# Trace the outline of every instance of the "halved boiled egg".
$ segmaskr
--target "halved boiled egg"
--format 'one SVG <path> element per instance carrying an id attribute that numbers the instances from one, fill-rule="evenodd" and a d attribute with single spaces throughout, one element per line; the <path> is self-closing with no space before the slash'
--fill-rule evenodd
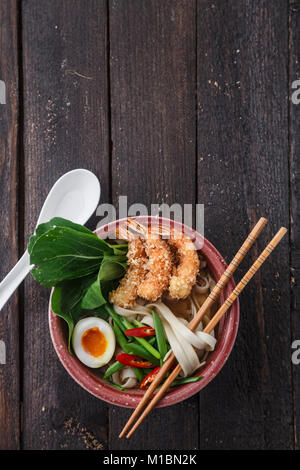
<path id="1" fill-rule="evenodd" d="M 113 356 L 116 344 L 115 335 L 112 328 L 109 323 L 102 319 L 97 317 L 88 317 L 80 320 L 75 326 L 72 337 L 72 343 L 75 354 L 82 363 L 91 368 L 98 368 L 107 364 Z"/>

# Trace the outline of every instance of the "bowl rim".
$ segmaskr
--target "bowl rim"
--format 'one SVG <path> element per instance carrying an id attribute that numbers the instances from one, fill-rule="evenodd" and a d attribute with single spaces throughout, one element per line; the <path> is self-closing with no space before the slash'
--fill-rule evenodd
<path id="1" fill-rule="evenodd" d="M 49 326 L 52 343 L 60 361 L 71 377 L 84 389 L 96 397 L 111 404 L 127 408 L 136 408 L 143 394 L 142 390 L 132 389 L 128 392 L 118 390 L 111 386 L 79 361 L 75 355 L 70 355 L 67 343 L 64 338 L 62 326 L 63 320 L 52 312 L 51 306 L 52 288 L 49 303 Z M 227 360 L 235 343 L 239 322 L 239 300 L 237 299 L 220 323 L 220 330 L 216 348 L 210 355 L 206 365 L 194 375 L 204 375 L 203 379 L 197 382 L 176 387 L 167 393 L 165 397 L 158 403 L 157 407 L 163 407 L 173 405 L 193 396 L 201 390 L 220 372 Z M 205 257 L 212 273 L 216 278 L 220 277 L 228 266 L 219 252 L 208 240 L 193 229 L 185 225 L 167 218 L 148 216 L 136 216 L 131 218 L 137 220 L 141 223 L 162 224 L 167 223 L 180 230 L 184 229 L 186 234 L 195 239 L 199 243 L 203 242 L 203 246 L 200 250 Z M 106 236 L 119 224 L 124 224 L 127 218 L 114 221 L 102 226 L 93 232 L 98 236 Z M 232 276 L 220 297 L 222 304 L 228 295 L 232 292 L 236 285 Z"/>

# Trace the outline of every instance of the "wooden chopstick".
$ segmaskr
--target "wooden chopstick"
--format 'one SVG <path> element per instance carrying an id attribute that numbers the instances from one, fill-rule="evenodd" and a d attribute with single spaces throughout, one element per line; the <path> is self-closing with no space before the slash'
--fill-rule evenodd
<path id="1" fill-rule="evenodd" d="M 223 288 L 224 288 L 243 259 L 256 240 L 267 223 L 267 219 L 261 217 L 250 233 L 240 248 L 214 288 L 188 326 L 193 331 L 194 331 L 210 307 L 214 304 Z M 119 437 L 123 437 L 135 419 L 151 397 L 153 393 L 164 377 L 167 372 L 173 364 L 175 360 L 175 356 L 172 352 L 161 368 L 159 373 L 149 387 L 138 405 L 127 422 L 120 434 Z"/>
<path id="2" fill-rule="evenodd" d="M 203 331 L 209 333 L 214 329 L 217 324 L 252 278 L 286 233 L 288 229 L 282 227 L 266 247 L 241 280 L 236 287 L 217 312 Z M 177 377 L 181 370 L 180 363 L 176 367 L 168 377 L 158 392 L 149 403 L 126 437 L 129 438 L 134 432 L 160 399 L 161 399 L 171 384 Z"/>

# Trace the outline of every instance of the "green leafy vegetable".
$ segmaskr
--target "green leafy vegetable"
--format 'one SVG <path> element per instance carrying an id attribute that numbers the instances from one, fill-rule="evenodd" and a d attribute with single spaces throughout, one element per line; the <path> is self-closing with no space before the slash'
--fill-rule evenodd
<path id="1" fill-rule="evenodd" d="M 30 255 L 30 263 L 35 265 L 31 272 L 32 276 L 41 284 L 47 287 L 55 287 L 52 297 L 52 311 L 67 322 L 69 330 L 69 349 L 71 353 L 71 338 L 74 327 L 81 315 L 86 314 L 93 315 L 106 319 L 108 314 L 104 306 L 107 302 L 109 292 L 115 288 L 119 280 L 125 273 L 127 266 L 127 244 L 117 245 L 112 245 L 106 241 L 99 238 L 87 228 L 62 218 L 56 217 L 47 222 L 39 225 L 34 234 L 30 238 L 28 245 L 28 251 Z"/>
<path id="2" fill-rule="evenodd" d="M 115 280 L 119 279 L 124 276 L 126 269 L 126 255 L 115 255 L 117 256 L 104 255 L 99 271 L 97 279 L 90 287 L 86 293 L 83 299 L 82 304 L 83 308 L 88 309 L 92 309 L 97 308 L 103 305 L 107 302 L 109 292 L 115 288 Z"/>
<path id="3" fill-rule="evenodd" d="M 62 318 L 67 322 L 69 331 L 68 343 L 70 353 L 71 351 L 71 339 L 74 327 L 77 322 L 82 311 L 82 307 L 81 304 L 83 296 L 89 287 L 94 281 L 96 275 L 93 275 L 80 279 L 64 281 L 55 288 L 52 295 L 51 304 L 53 312 Z"/>
<path id="4" fill-rule="evenodd" d="M 82 307 L 85 309 L 89 310 L 94 309 L 100 307 L 106 303 L 106 299 L 102 293 L 100 285 L 98 278 L 97 278 L 95 282 L 90 286 L 85 295 L 82 301 Z"/>
<path id="5" fill-rule="evenodd" d="M 62 218 L 55 218 L 50 221 L 38 226 L 35 233 L 30 239 L 28 246 L 28 250 L 30 255 L 30 262 L 36 266 L 32 271 L 33 277 L 40 283 L 49 288 L 66 279 L 73 279 L 85 276 L 97 271 L 101 268 L 100 272 L 105 271 L 101 274 L 103 281 L 108 276 L 117 279 L 117 273 L 123 273 L 126 268 L 126 255 L 127 249 L 125 245 L 111 245 L 107 242 L 99 238 L 87 228 Z M 105 264 L 101 265 L 103 258 L 105 258 Z"/>
<path id="6" fill-rule="evenodd" d="M 101 307 L 91 310 L 87 310 L 83 309 L 82 312 L 84 314 L 91 316 L 96 316 L 105 320 L 108 318 L 108 314 L 105 309 L 104 309 L 102 305 Z"/>
<path id="7" fill-rule="evenodd" d="M 30 255 L 32 251 L 34 246 L 34 245 L 38 238 L 48 231 L 53 229 L 57 227 L 66 227 L 71 228 L 75 230 L 90 234 L 93 233 L 89 229 L 81 225 L 72 222 L 63 218 L 57 217 L 52 219 L 48 222 L 40 224 L 36 229 L 35 233 L 30 237 L 28 246 L 27 248 Z"/>
<path id="8" fill-rule="evenodd" d="M 98 278 L 100 282 L 103 281 L 111 281 L 123 277 L 127 268 L 127 259 L 126 254 L 120 255 L 115 255 L 113 256 L 105 254 L 99 270 Z"/>
<path id="9" fill-rule="evenodd" d="M 51 287 L 64 280 L 69 279 L 73 279 L 89 275 L 97 270 L 103 258 L 103 249 L 107 250 L 106 246 L 102 246 L 101 240 L 95 235 L 91 235 L 68 228 L 62 228 L 58 227 L 50 230 L 38 238 L 34 245 L 30 255 L 30 262 L 36 266 L 31 272 L 34 278 L 41 284 L 47 287 Z"/>

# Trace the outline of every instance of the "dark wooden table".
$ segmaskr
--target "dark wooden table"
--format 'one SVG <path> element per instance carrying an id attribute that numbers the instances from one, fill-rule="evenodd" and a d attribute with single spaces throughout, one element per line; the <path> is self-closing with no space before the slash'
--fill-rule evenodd
<path id="1" fill-rule="evenodd" d="M 6 83 L 6 105 L 0 104 L 0 130 L 1 278 L 9 271 L 22 253 L 35 224 L 42 203 L 53 183 L 66 171 L 79 167 L 87 168 L 98 174 L 102 187 L 102 202 L 117 202 L 119 195 L 128 195 L 128 203 L 205 203 L 205 234 L 229 261 L 259 216 L 266 216 L 270 222 L 236 277 L 248 267 L 259 251 L 281 225 L 289 227 L 289 233 L 241 297 L 241 318 L 237 341 L 229 360 L 214 381 L 198 395 L 180 404 L 153 412 L 131 441 L 120 440 L 116 437 L 131 411 L 108 405 L 89 395 L 69 377 L 56 356 L 49 335 L 47 312 L 49 290 L 39 286 L 29 277 L 3 310 L 0 317 L 0 337 L 7 347 L 7 364 L 0 366 L 0 448 L 5 449 L 286 449 L 299 448 L 300 428 L 300 367 L 291 363 L 291 341 L 300 339 L 299 288 L 300 267 L 299 154 L 300 147 L 299 106 L 291 104 L 292 82 L 300 77 L 300 2 L 281 0 L 44 0 L 0 0 L 0 79 Z M 93 228 L 99 220 L 95 217 L 88 226 Z"/>

